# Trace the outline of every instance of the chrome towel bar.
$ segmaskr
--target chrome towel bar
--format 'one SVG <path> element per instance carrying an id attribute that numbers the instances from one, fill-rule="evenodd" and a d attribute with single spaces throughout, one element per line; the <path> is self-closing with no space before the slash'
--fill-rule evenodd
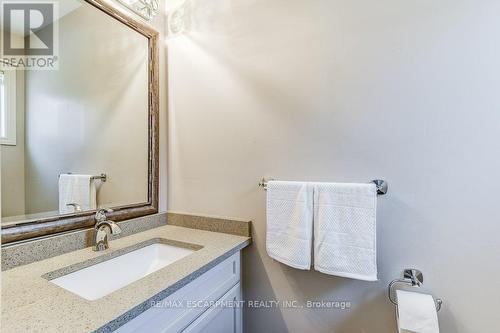
<path id="1" fill-rule="evenodd" d="M 107 175 L 105 173 L 101 173 L 100 175 L 91 176 L 91 179 L 96 180 L 101 180 L 102 182 L 106 182 L 107 180 Z M 73 173 L 65 173 L 69 175 Z"/>
<path id="2" fill-rule="evenodd" d="M 380 195 L 384 195 L 387 193 L 388 189 L 388 183 L 384 180 L 373 180 L 372 182 L 376 185 L 377 189 L 377 194 Z M 275 179 L 267 179 L 263 177 L 259 183 L 258 185 L 265 190 L 267 190 L 267 185 L 268 181 L 271 181 Z"/>

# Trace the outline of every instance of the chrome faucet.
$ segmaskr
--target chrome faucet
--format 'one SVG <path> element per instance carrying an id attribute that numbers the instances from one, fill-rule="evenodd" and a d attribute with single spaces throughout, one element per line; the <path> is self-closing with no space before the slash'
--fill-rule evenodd
<path id="1" fill-rule="evenodd" d="M 114 221 L 108 220 L 106 216 L 106 212 L 111 212 L 112 210 L 103 209 L 99 209 L 96 213 L 95 217 L 96 223 L 94 228 L 93 249 L 95 251 L 103 251 L 109 248 L 108 239 L 108 233 L 116 235 L 121 233 L 121 229 Z"/>

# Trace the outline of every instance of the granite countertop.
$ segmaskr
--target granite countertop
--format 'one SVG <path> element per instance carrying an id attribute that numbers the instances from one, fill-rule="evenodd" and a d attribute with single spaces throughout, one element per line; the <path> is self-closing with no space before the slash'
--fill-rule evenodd
<path id="1" fill-rule="evenodd" d="M 149 308 L 152 301 L 159 301 L 174 292 L 231 255 L 245 247 L 250 243 L 251 238 L 167 225 L 118 239 L 110 241 L 110 249 L 103 252 L 95 252 L 90 248 L 76 251 L 2 272 L 1 290 L 2 304 L 2 332 L 73 332 L 110 332 L 132 319 Z M 98 300 L 90 301 L 59 287 L 43 277 L 52 272 L 99 257 L 104 255 L 110 257 L 114 251 L 125 252 L 127 248 L 153 239 L 164 239 L 176 242 L 182 242 L 202 246 L 199 250 L 173 263 Z"/>

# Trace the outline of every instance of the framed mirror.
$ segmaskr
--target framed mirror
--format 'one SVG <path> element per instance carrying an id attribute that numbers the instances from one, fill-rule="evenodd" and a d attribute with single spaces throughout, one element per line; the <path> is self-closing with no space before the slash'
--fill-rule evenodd
<path id="1" fill-rule="evenodd" d="M 93 226 L 96 209 L 109 208 L 108 218 L 117 221 L 158 213 L 158 158 L 159 132 L 158 32 L 109 5 L 106 0 L 58 0 L 52 13 L 33 28 L 33 23 L 27 28 L 16 21 L 2 22 L 2 37 L 8 32 L 11 45 L 24 45 L 24 58 L 3 56 L 0 69 L 1 140 L 1 221 L 2 243 L 5 244 Z M 30 48 L 38 44 L 45 46 L 50 44 L 52 55 L 44 57 L 46 66 L 52 58 L 53 68 L 28 68 L 18 60 L 40 56 Z M 52 36 L 52 44 L 46 42 L 48 35 Z"/>

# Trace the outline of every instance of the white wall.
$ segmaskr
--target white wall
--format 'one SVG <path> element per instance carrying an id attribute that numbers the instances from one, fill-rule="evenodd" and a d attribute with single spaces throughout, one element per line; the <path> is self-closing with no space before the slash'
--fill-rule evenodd
<path id="1" fill-rule="evenodd" d="M 191 0 L 191 32 L 168 40 L 169 88 L 169 210 L 247 218 L 254 221 L 254 244 L 244 257 L 244 286 L 246 299 L 348 300 L 354 305 L 351 310 L 246 310 L 245 317 L 246 332 L 291 332 L 380 333 L 395 332 L 394 308 L 386 298 L 386 286 L 406 267 L 419 267 L 425 274 L 425 290 L 443 298 L 445 303 L 440 315 L 442 332 L 476 333 L 500 331 L 497 314 L 500 303 L 500 284 L 495 277 L 500 275 L 498 236 L 500 232 L 498 197 L 500 161 L 500 105 L 498 94 L 500 83 L 500 47 L 498 43 L 500 2 L 491 0 L 407 0 L 296 0 Z M 380 198 L 378 214 L 378 246 L 379 282 L 369 283 L 295 270 L 270 260 L 265 251 L 265 193 L 256 186 L 262 175 L 284 180 L 300 180 L 362 182 L 381 177 L 390 183 L 389 194 Z"/>

